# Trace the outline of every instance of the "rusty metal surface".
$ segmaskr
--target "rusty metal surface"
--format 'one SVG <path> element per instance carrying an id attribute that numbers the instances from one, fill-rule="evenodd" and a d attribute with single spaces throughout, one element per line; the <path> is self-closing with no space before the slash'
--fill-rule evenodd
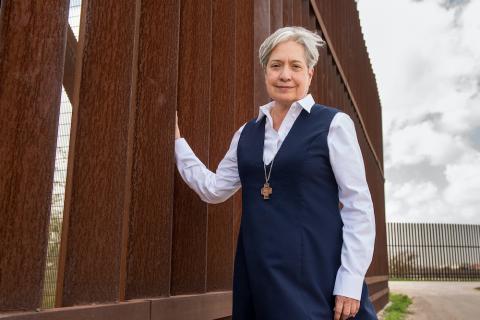
<path id="1" fill-rule="evenodd" d="M 235 88 L 234 93 L 234 128 L 238 128 L 257 114 L 259 113 L 254 106 L 254 92 L 253 87 L 254 69 L 252 66 L 258 61 L 254 49 L 254 0 L 236 0 L 235 20 L 235 62 L 236 60 L 234 79 L 234 84 Z M 242 212 L 242 206 L 241 189 L 233 196 L 234 208 L 233 213 L 232 252 L 232 260 L 236 249 L 239 229 Z"/>
<path id="2" fill-rule="evenodd" d="M 253 20 L 254 34 L 253 32 L 254 41 L 253 54 L 255 58 L 253 62 L 253 68 L 254 72 L 253 83 L 254 101 L 253 106 L 254 114 L 258 114 L 258 107 L 266 103 L 270 100 L 265 87 L 264 72 L 258 60 L 258 50 L 261 44 L 270 34 L 270 0 L 255 0 L 253 8 Z"/>
<path id="3" fill-rule="evenodd" d="M 180 4 L 178 0 L 158 1 L 141 1 L 141 14 L 139 18 L 138 73 L 136 89 L 134 128 L 132 135 L 133 151 L 133 170 L 131 182 L 129 181 L 131 197 L 129 227 L 128 248 L 126 257 L 127 265 L 125 299 L 170 295 L 171 258 L 174 188 L 174 146 L 172 142 L 175 122 L 175 111 L 177 104 L 177 81 L 180 9 Z"/>
<path id="4" fill-rule="evenodd" d="M 232 293 L 230 292 L 214 292 L 197 295 L 172 297 L 165 299 L 151 299 L 151 320 L 176 319 L 186 319 L 190 320 L 203 319 L 217 319 L 231 315 L 232 301 Z"/>
<path id="5" fill-rule="evenodd" d="M 56 141 L 64 60 L 68 7 L 68 0 L 47 0 L 41 3 L 30 4 L 24 1 L 3 1 L 0 17 L 0 241 L 0 311 L 22 309 L 33 309 L 39 306 L 41 299 L 44 267 L 48 242 L 48 225 L 51 201 L 51 187 L 53 182 Z M 36 17 L 30 19 L 24 17 Z"/>
<path id="6" fill-rule="evenodd" d="M 235 20 L 236 3 L 227 1 L 218 1 L 212 3 L 212 25 L 217 27 L 212 28 L 211 77 L 210 132 L 209 147 L 209 164 L 214 172 L 229 147 L 233 134 L 236 130 L 234 120 L 235 113 L 234 94 L 235 88 L 232 73 L 236 72 L 235 68 L 237 64 L 235 57 L 235 36 L 235 24 L 231 22 Z M 221 204 L 208 206 L 207 241 L 207 260 L 206 291 L 214 291 L 231 289 L 233 278 L 232 272 L 233 268 L 232 242 L 233 224 L 233 199 L 231 198 Z"/>
<path id="7" fill-rule="evenodd" d="M 270 30 L 274 31 L 283 26 L 283 2 L 281 1 L 271 1 L 270 4 Z"/>
<path id="8" fill-rule="evenodd" d="M 193 1 L 182 0 L 181 6 L 178 89 L 178 114 L 181 133 L 186 139 L 201 161 L 207 166 L 209 165 L 209 126 L 211 97 L 210 93 L 211 71 L 211 58 L 212 0 Z M 182 294 L 206 292 L 207 253 L 207 205 L 187 186 L 176 171 L 175 178 L 174 222 L 173 232 L 171 294 Z"/>
<path id="9" fill-rule="evenodd" d="M 302 25 L 302 0 L 294 0 L 292 6 L 292 24 L 295 25 Z"/>
<path id="10" fill-rule="evenodd" d="M 77 47 L 77 41 L 70 25 L 68 25 L 67 29 L 65 59 L 64 63 L 63 84 L 66 93 L 70 100 L 73 100 L 74 83 L 75 65 L 76 64 L 75 59 Z"/>
<path id="11" fill-rule="evenodd" d="M 47 310 L 39 312 L 31 312 L 19 314 L 10 314 L 0 315 L 0 319 L 5 320 L 83 320 L 87 319 L 92 320 L 107 320 L 111 319 L 120 320 L 151 320 L 150 314 L 151 302 L 149 301 L 136 301 L 134 302 L 126 302 L 118 304 L 96 305 L 69 307 Z"/>
<path id="12" fill-rule="evenodd" d="M 294 0 L 283 0 L 279 2 L 282 2 L 283 4 L 283 25 L 281 26 L 288 26 L 295 25 L 295 23 L 293 19 L 293 14 Z M 275 30 L 271 30 L 272 32 Z"/>
<path id="13" fill-rule="evenodd" d="M 98 2 L 83 0 L 82 15 L 79 39 L 79 46 L 75 76 L 72 128 L 66 194 L 60 270 L 58 277 L 57 306 L 67 306 L 97 302 L 117 301 L 119 294 L 119 279 L 124 201 L 128 168 L 127 159 L 130 109 L 130 100 L 135 19 L 135 2 L 122 2 L 111 0 Z"/>
<path id="14" fill-rule="evenodd" d="M 219 319 L 229 316 L 231 313 L 232 292 L 217 292 L 195 295 L 186 295 L 164 298 L 140 300 L 134 300 L 127 302 L 81 306 L 68 307 L 46 310 L 38 312 L 14 313 L 0 315 L 0 319 L 5 320 L 81 320 L 85 319 L 98 320 L 107 320 L 111 319 L 120 320 L 149 320 L 182 319 L 194 320 L 201 319 Z"/>

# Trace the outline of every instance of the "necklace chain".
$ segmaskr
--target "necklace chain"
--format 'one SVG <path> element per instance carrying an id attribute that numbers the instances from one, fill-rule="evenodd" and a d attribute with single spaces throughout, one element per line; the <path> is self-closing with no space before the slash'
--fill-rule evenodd
<path id="1" fill-rule="evenodd" d="M 275 157 L 275 155 L 271 162 L 269 170 L 268 176 L 267 178 L 266 167 L 265 162 L 263 163 L 264 165 L 264 171 L 266 184 L 267 182 L 268 184 L 270 177 Z"/>
<path id="2" fill-rule="evenodd" d="M 276 153 L 272 160 L 270 166 L 268 176 L 267 178 L 266 167 L 265 162 L 263 162 L 264 167 L 265 181 L 268 184 L 271 174 L 274 160 L 276 156 Z M 272 128 L 273 126 L 273 107 L 270 111 L 270 115 L 272 118 Z"/>

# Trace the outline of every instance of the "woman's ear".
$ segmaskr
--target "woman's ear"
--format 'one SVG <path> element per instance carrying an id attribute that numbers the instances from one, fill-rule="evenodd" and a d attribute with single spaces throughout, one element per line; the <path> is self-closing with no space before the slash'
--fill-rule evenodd
<path id="1" fill-rule="evenodd" d="M 308 72 L 309 76 L 309 78 L 311 81 L 314 73 L 314 68 L 309 68 Z"/>

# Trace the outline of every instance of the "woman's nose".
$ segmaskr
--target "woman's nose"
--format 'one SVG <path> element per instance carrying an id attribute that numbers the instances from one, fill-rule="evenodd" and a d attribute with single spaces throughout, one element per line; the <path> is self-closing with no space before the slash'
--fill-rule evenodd
<path id="1" fill-rule="evenodd" d="M 285 68 L 282 68 L 280 75 L 280 79 L 283 81 L 287 81 L 291 79 L 291 72 L 288 67 L 283 67 Z"/>

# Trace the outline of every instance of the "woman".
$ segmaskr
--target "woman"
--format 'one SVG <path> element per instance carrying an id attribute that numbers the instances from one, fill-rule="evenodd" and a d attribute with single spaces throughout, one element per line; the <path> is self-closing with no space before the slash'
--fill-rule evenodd
<path id="1" fill-rule="evenodd" d="M 373 207 L 365 176 L 365 170 L 353 123 L 350 117 L 336 109 L 316 104 L 308 91 L 319 54 L 317 47 L 324 45 L 324 41 L 317 35 L 301 27 L 286 27 L 278 30 L 267 38 L 259 49 L 259 56 L 264 72 L 267 91 L 272 101 L 260 108 L 258 117 L 244 124 L 234 135 L 229 149 L 215 173 L 208 170 L 195 155 L 176 126 L 175 152 L 177 167 L 184 181 L 207 203 L 222 203 L 242 187 L 243 208 L 234 266 L 233 297 L 233 320 L 306 319 L 377 319 L 373 306 L 369 299 L 364 277 L 372 258 L 375 234 Z"/>

